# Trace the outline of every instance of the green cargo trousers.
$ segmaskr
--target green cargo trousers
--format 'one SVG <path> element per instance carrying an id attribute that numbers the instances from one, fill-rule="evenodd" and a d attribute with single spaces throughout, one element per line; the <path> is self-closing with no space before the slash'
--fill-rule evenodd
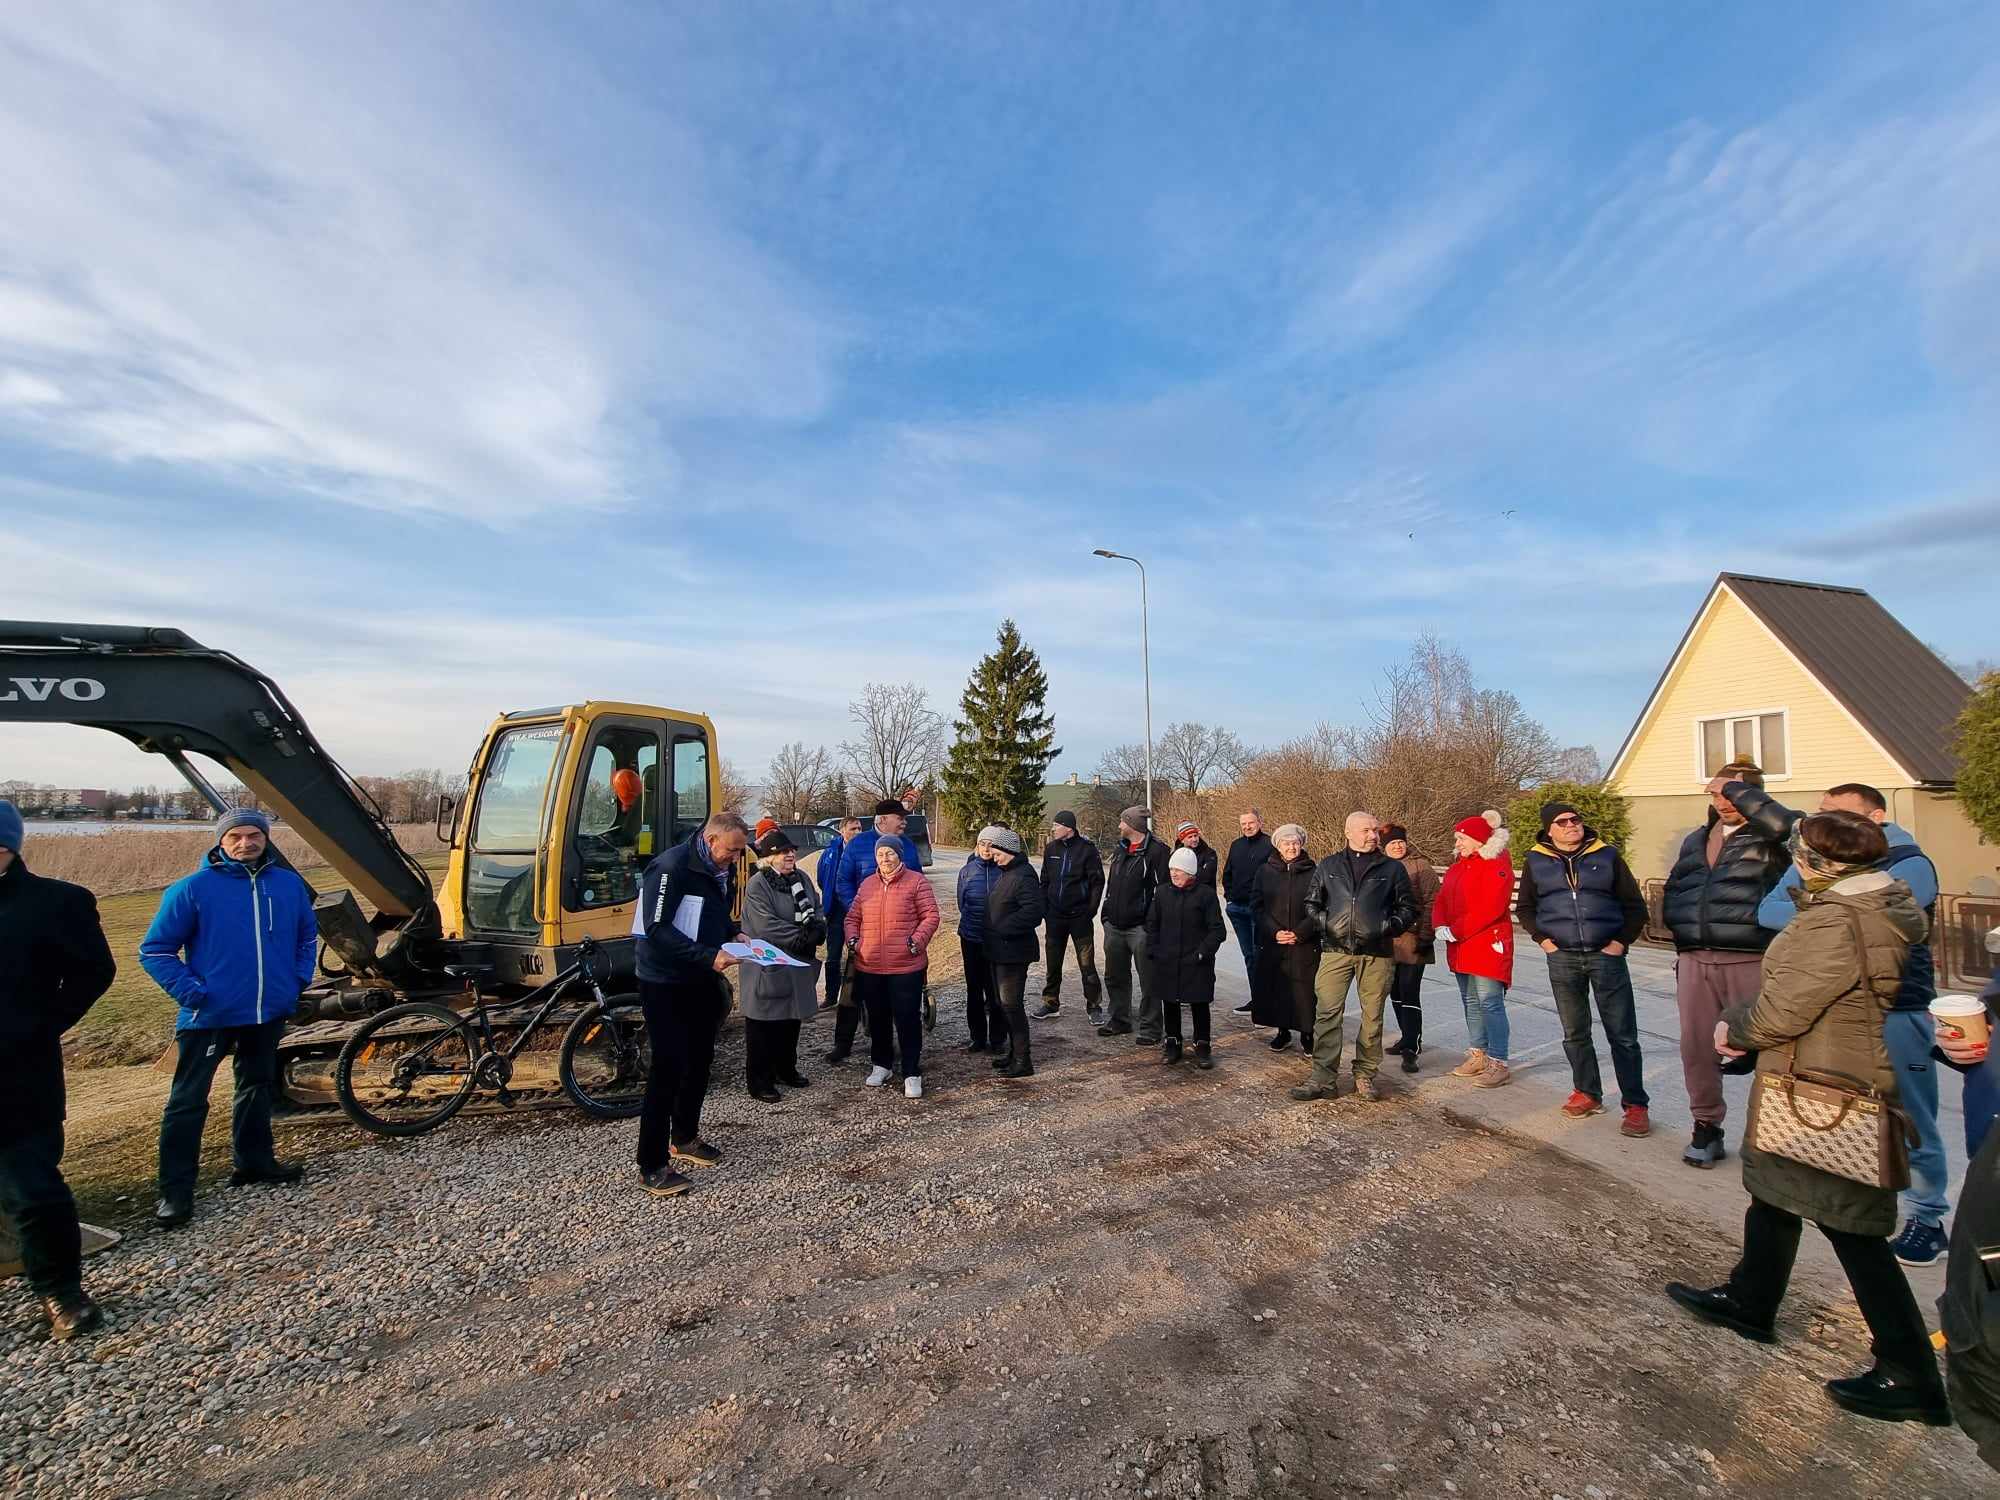
<path id="1" fill-rule="evenodd" d="M 1329 1090 L 1335 1087 L 1344 1038 L 1344 1024 L 1350 981 L 1355 984 L 1360 996 L 1360 1017 L 1353 1068 L 1356 1078 L 1375 1076 L 1383 1059 L 1383 1015 L 1393 981 L 1394 959 L 1386 956 L 1355 955 L 1332 951 L 1322 953 L 1316 973 L 1312 1084 Z"/>

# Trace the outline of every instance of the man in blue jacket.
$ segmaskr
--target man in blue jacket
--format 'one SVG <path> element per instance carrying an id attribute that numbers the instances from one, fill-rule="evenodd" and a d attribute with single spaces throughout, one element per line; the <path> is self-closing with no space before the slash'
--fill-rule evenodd
<path id="1" fill-rule="evenodd" d="M 1894 1005 L 1884 1023 L 1883 1042 L 1898 1075 L 1901 1104 L 1918 1134 L 1918 1142 L 1910 1154 L 1911 1183 L 1900 1196 L 1905 1225 L 1892 1244 L 1903 1265 L 1931 1265 L 1945 1253 L 1948 1242 L 1941 1224 L 1950 1207 L 1948 1196 L 1949 1167 L 1938 1117 L 1939 1089 L 1934 1059 L 1935 1024 L 1927 1008 L 1937 994 L 1933 956 L 1928 941 L 1911 945 Z M 1880 825 L 1890 847 L 1881 869 L 1908 885 L 1917 905 L 1933 923 L 1939 887 L 1935 867 L 1908 832 L 1889 820 L 1884 795 L 1872 786 L 1852 782 L 1830 789 L 1821 799 L 1819 812 L 1850 811 Z M 1759 905 L 1759 925 L 1775 931 L 1783 928 L 1798 910 L 1793 894 L 1802 882 L 1795 864 Z"/>
<path id="2" fill-rule="evenodd" d="M 836 838 L 821 853 L 817 869 L 822 905 L 829 935 L 841 933 L 845 912 L 835 888 L 846 844 L 860 833 L 861 821 L 857 816 L 842 816 Z M 825 964 L 825 996 L 820 1009 L 832 1009 L 837 1006 L 843 981 L 842 958 L 843 945 L 837 941 L 829 941 Z"/>
<path id="3" fill-rule="evenodd" d="M 224 813 L 216 823 L 217 842 L 200 869 L 169 887 L 139 950 L 142 968 L 181 1006 L 177 1022 L 178 1062 L 160 1130 L 158 1223 L 164 1228 L 186 1223 L 190 1216 L 212 1079 L 223 1057 L 234 1052 L 233 1185 L 297 1182 L 304 1169 L 276 1161 L 271 1123 L 278 1039 L 315 971 L 317 931 L 311 888 L 269 848 L 269 819 L 255 809 L 237 808 Z"/>
<path id="4" fill-rule="evenodd" d="M 651 861 L 642 877 L 635 968 L 652 1047 L 652 1060 L 641 1112 L 636 1161 L 644 1189 L 665 1197 L 686 1192 L 691 1185 L 675 1164 L 709 1168 L 720 1163 L 722 1153 L 699 1137 L 700 1114 L 708 1087 L 717 1033 L 730 1008 L 731 996 L 722 976 L 739 961 L 721 950 L 726 943 L 747 941 L 739 927 L 743 859 L 750 831 L 741 817 L 727 812 L 712 815 L 691 838 Z"/>

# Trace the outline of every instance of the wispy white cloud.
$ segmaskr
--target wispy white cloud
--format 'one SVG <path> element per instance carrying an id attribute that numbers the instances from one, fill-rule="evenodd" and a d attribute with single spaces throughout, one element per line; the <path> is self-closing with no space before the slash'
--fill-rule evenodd
<path id="1" fill-rule="evenodd" d="M 81 3 L 0 16 L 0 176 L 10 187 L 0 226 L 0 356 L 68 398 L 8 408 L 23 437 L 94 454 L 266 474 L 274 481 L 381 507 L 444 510 L 495 520 L 577 505 L 604 506 L 672 484 L 675 423 L 710 418 L 792 423 L 825 408 L 844 336 L 837 316 L 734 228 L 689 142 L 667 121 L 604 84 L 580 132 L 568 75 L 538 72 L 458 16 L 366 7 L 258 13 L 221 5 L 150 9 Z M 563 171 L 517 145 L 521 130 L 543 130 L 557 152 L 643 139 L 648 193 L 673 204 L 670 214 L 636 216 L 612 194 L 636 185 Z"/>

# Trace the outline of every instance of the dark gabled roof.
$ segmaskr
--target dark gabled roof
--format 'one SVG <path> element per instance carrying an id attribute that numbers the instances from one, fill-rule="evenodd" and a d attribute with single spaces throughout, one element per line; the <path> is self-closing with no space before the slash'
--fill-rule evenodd
<path id="1" fill-rule="evenodd" d="M 1918 783 L 1950 785 L 1956 781 L 1956 759 L 1951 750 L 1957 719 L 1971 690 L 1965 682 L 1864 590 L 1726 573 L 1719 578 Z"/>

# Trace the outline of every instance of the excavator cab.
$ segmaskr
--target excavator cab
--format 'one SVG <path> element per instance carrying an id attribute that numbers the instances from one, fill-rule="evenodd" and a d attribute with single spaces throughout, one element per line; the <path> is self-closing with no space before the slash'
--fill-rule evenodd
<path id="1" fill-rule="evenodd" d="M 560 950 L 586 936 L 603 941 L 617 973 L 630 973 L 630 935 L 642 871 L 656 854 L 687 838 L 706 819 L 720 794 L 713 728 L 704 716 L 627 703 L 589 702 L 577 706 L 508 713 L 494 721 L 469 771 L 464 804 L 451 812 L 450 859 L 439 901 L 444 940 L 482 944 L 491 951 L 494 982 L 532 984 L 561 966 Z"/>

